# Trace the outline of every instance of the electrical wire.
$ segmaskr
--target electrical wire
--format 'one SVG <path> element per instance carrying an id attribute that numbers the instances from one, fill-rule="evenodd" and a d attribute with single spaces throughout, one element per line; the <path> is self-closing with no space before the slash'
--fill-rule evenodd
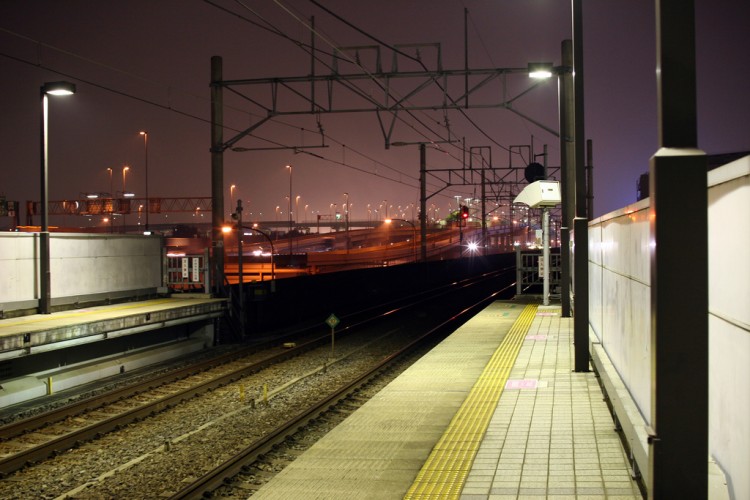
<path id="1" fill-rule="evenodd" d="M 346 54 L 338 50 L 339 44 L 334 43 L 330 38 L 326 36 L 318 29 L 314 28 L 310 25 L 296 13 L 292 12 L 290 8 L 282 4 L 281 0 L 273 0 L 277 5 L 303 26 L 317 36 L 328 45 L 336 51 L 337 56 L 360 68 L 380 89 L 388 94 L 394 101 L 393 91 L 385 87 L 376 76 Z M 439 141 L 446 141 L 446 139 L 432 129 L 408 110 L 403 110 L 418 123 L 432 134 L 439 137 Z M 434 142 L 433 140 L 415 128 L 396 114 L 394 116 L 417 133 L 430 142 Z M 361 94 L 361 90 L 353 84 L 348 84 L 350 89 L 354 88 Z M 320 61 L 327 67 L 333 71 L 334 69 L 324 62 Z M 240 0 L 236 0 L 239 4 L 244 5 Z"/>
<path id="2" fill-rule="evenodd" d="M 73 74 L 36 62 L 29 61 L 0 51 L 0 55 L 19 63 L 48 70 L 60 75 L 108 92 L 171 112 L 191 119 L 210 124 L 210 120 L 175 107 L 119 90 Z M 60 48 L 0 27 L 1 31 L 42 47 L 55 51 L 107 70 L 153 85 L 162 85 L 195 99 L 209 101 L 204 97 L 195 95 L 168 84 L 140 76 Z M 311 155 L 324 161 L 342 166 L 363 173 L 413 188 L 419 186 L 373 172 L 357 166 L 335 160 L 306 151 L 298 150 L 298 152 Z M 403 177 L 418 181 L 418 179 L 388 165 L 378 161 L 353 148 L 349 147 L 351 151 L 392 171 Z M 249 136 L 265 142 L 290 149 L 294 148 L 255 134 Z M 343 146 L 338 140 L 326 134 L 322 134 L 327 139 Z M 207 3 L 229 13 L 232 13 L 208 0 L 203 0 Z M 257 115 L 238 108 L 229 108 L 252 116 Z M 240 130 L 225 125 L 223 129 L 239 133 Z M 294 126 L 273 118 L 272 122 L 288 126 Z M 282 32 L 268 28 L 272 32 L 280 36 L 285 36 Z M 299 46 L 306 46 L 294 40 L 287 38 Z M 262 27 L 245 18 L 241 18 L 257 26 Z M 445 193 L 445 198 L 452 198 Z"/>
<path id="3" fill-rule="evenodd" d="M 421 60 L 413 57 L 386 43 L 345 19 L 321 4 L 316 0 L 307 0 L 333 17 L 361 34 L 399 54 L 416 62 L 422 67 L 424 71 L 429 71 Z M 452 104 L 456 105 L 459 112 L 472 126 L 489 140 L 502 149 L 510 152 L 509 148 L 499 143 L 473 121 L 462 108 L 458 107 L 456 101 L 449 95 L 441 84 L 433 77 L 432 80 L 450 101 Z"/>
<path id="4" fill-rule="evenodd" d="M 280 29 L 264 18 L 254 10 L 239 0 L 234 0 L 241 6 L 263 21 L 268 26 L 264 26 L 257 23 L 228 9 L 218 5 L 210 0 L 202 0 L 206 3 L 224 12 L 235 16 L 244 21 L 290 41 L 303 50 L 324 66 L 333 71 L 335 70 L 325 61 L 320 58 L 316 53 L 318 52 L 334 57 L 344 56 L 349 62 L 356 65 L 371 77 L 371 78 L 384 92 L 387 89 L 372 75 L 364 68 L 343 53 L 339 52 L 337 56 L 332 53 L 317 49 L 312 53 L 312 46 L 297 40 L 287 35 Z M 323 40 L 336 50 L 336 45 L 310 26 L 296 14 L 292 12 L 286 7 L 277 2 L 276 3 L 284 10 L 307 29 L 316 34 Z M 342 81 L 340 84 L 360 96 L 365 97 L 365 92 L 355 85 L 348 82 Z M 423 122 L 414 116 L 411 111 L 405 111 L 414 119 L 431 133 L 441 138 L 438 140 L 445 141 L 442 137 Z M 410 123 L 395 115 L 400 121 L 430 142 L 435 142 L 417 129 Z M 244 98 L 251 101 L 253 100 L 235 91 L 237 93 Z"/>

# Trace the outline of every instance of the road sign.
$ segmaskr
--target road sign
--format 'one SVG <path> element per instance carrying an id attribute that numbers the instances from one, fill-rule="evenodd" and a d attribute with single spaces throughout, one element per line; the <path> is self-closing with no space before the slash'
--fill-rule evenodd
<path id="1" fill-rule="evenodd" d="M 336 329 L 335 328 L 340 322 L 339 318 L 333 314 L 332 314 L 326 319 L 325 323 L 332 329 Z"/>

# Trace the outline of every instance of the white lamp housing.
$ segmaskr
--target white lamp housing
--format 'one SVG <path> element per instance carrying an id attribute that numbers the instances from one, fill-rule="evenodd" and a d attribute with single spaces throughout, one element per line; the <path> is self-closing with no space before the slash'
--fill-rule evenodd
<path id="1" fill-rule="evenodd" d="M 558 181 L 544 180 L 539 180 L 527 185 L 518 195 L 514 200 L 514 203 L 522 203 L 527 205 L 531 208 L 546 207 L 551 207 L 561 203 L 560 185 Z"/>

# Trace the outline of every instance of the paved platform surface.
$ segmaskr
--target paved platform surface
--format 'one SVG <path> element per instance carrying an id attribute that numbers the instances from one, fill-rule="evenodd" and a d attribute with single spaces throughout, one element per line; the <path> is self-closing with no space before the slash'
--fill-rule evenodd
<path id="1" fill-rule="evenodd" d="M 266 499 L 497 499 L 532 498 L 641 499 L 636 483 L 630 479 L 628 463 L 594 373 L 573 373 L 573 320 L 560 317 L 560 308 L 497 301 L 475 316 L 296 460 L 252 497 Z"/>
<path id="2" fill-rule="evenodd" d="M 13 358 L 66 347 L 81 340 L 91 342 L 160 328 L 218 317 L 224 313 L 226 299 L 213 299 L 209 297 L 195 297 L 181 296 L 177 298 L 164 298 L 84 308 L 47 314 L 37 314 L 0 320 L 0 360 Z"/>
<path id="3" fill-rule="evenodd" d="M 213 299 L 208 297 L 180 296 L 122 303 L 108 305 L 87 307 L 48 314 L 37 314 L 4 319 L 0 319 L 0 337 L 56 328 L 73 326 L 81 324 L 120 318 L 142 314 L 146 314 L 182 308 L 211 305 L 220 306 L 224 299 Z"/>

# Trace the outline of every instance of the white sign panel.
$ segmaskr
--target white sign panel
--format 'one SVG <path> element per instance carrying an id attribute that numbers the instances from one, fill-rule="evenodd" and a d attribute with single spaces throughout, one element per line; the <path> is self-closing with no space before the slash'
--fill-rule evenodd
<path id="1" fill-rule="evenodd" d="M 195 282 L 199 282 L 200 280 L 200 258 L 198 257 L 193 257 L 192 260 L 192 281 Z"/>

